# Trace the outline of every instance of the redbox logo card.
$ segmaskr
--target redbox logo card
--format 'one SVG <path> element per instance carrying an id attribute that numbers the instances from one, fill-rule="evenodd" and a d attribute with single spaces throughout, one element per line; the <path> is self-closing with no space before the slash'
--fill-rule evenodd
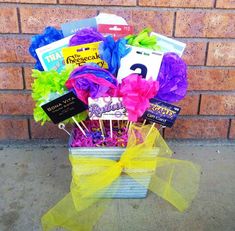
<path id="1" fill-rule="evenodd" d="M 120 97 L 101 97 L 96 99 L 88 98 L 89 112 L 89 118 L 92 120 L 128 120 L 126 108 L 124 106 L 122 102 L 122 98 Z"/>

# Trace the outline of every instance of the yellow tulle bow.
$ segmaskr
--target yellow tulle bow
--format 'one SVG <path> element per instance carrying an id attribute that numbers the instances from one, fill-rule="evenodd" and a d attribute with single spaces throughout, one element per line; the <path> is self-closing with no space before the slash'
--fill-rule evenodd
<path id="1" fill-rule="evenodd" d="M 70 191 L 66 196 L 45 214 L 42 218 L 43 231 L 51 230 L 58 227 L 73 231 L 91 231 L 108 205 L 111 199 L 105 199 L 105 194 L 114 183 L 118 189 L 118 179 L 121 174 L 127 174 L 140 184 L 147 188 L 173 205 L 180 211 L 187 209 L 195 196 L 198 188 L 200 173 L 200 167 L 188 161 L 178 160 L 170 158 L 172 152 L 161 136 L 158 130 L 154 128 L 151 131 L 149 125 L 144 126 L 132 125 L 130 130 L 128 144 L 126 149 L 118 162 L 110 159 L 87 157 L 76 155 L 70 155 L 70 159 L 72 167 L 72 181 Z M 151 178 L 150 182 L 147 186 L 143 179 L 147 177 Z M 112 190 L 113 194 L 115 194 L 115 190 Z"/>

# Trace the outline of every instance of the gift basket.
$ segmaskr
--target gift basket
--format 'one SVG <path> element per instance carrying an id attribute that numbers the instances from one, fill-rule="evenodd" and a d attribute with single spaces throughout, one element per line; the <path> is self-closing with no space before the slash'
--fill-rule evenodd
<path id="1" fill-rule="evenodd" d="M 184 98 L 187 91 L 187 66 L 181 58 L 186 44 L 151 31 L 148 27 L 138 33 L 134 33 L 134 28 L 119 16 L 101 13 L 96 17 L 66 23 L 61 25 L 61 30 L 51 27 L 47 27 L 42 34 L 33 36 L 29 51 L 36 61 L 35 67 L 32 72 L 32 76 L 35 80 L 32 86 L 32 96 L 35 101 L 34 118 L 36 122 L 51 122 L 58 125 L 58 129 L 64 130 L 69 136 L 69 157 L 72 167 L 72 179 L 70 191 L 66 196 L 42 216 L 42 225 L 44 230 L 51 230 L 58 227 L 67 230 L 91 230 L 104 212 L 109 203 L 116 198 L 145 198 L 149 190 L 166 200 L 180 211 L 187 209 L 196 194 L 199 182 L 200 167 L 190 162 L 171 158 L 172 151 L 161 136 L 161 129 L 165 127 L 172 127 L 180 111 L 180 107 L 173 104 Z M 69 131 L 67 124 L 74 124 L 73 130 Z"/>

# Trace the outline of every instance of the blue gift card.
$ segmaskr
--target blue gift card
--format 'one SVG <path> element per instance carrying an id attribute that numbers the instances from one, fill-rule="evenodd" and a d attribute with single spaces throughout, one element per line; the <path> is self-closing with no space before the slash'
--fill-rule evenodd
<path id="1" fill-rule="evenodd" d="M 180 107 L 170 104 L 154 98 L 150 99 L 150 106 L 145 112 L 143 116 L 143 118 L 149 121 L 154 123 L 158 123 L 164 126 L 168 127 L 172 127 L 181 109 Z"/>
<path id="2" fill-rule="evenodd" d="M 41 63 L 44 69 L 44 71 L 48 71 L 53 69 L 59 72 L 65 67 L 64 60 L 62 53 L 62 48 L 67 47 L 69 43 L 71 36 L 70 36 L 49 44 L 40 48 L 36 49 L 36 52 Z"/>
<path id="3" fill-rule="evenodd" d="M 62 24 L 61 26 L 64 37 L 66 37 L 74 34 L 79 30 L 83 28 L 84 28 L 90 27 L 97 28 L 96 18 L 89 18 L 87 19 L 79 20 L 66 23 Z"/>

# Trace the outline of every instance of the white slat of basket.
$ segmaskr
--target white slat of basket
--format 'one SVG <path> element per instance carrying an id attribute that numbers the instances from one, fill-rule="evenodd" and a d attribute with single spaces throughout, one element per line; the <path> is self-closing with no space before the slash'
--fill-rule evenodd
<path id="1" fill-rule="evenodd" d="M 137 182 L 132 178 L 126 174 L 122 174 L 117 181 L 115 181 L 103 195 L 104 198 L 145 198 L 147 195 L 147 186 L 149 185 L 151 176 L 148 176 L 142 177 L 138 180 L 142 183 L 141 184 Z M 113 147 L 113 148 L 108 147 L 106 148 L 77 148 L 70 147 L 69 150 L 71 155 L 78 155 L 82 157 L 89 157 L 100 158 L 111 159 L 117 161 L 119 160 L 122 154 L 125 150 L 124 148 Z M 153 157 L 157 155 L 159 150 L 155 149 L 153 153 Z"/>

